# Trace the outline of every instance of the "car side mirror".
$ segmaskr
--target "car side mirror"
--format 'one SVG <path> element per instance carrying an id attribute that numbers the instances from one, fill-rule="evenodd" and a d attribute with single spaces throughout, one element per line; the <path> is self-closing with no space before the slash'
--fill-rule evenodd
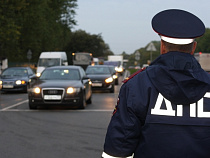
<path id="1" fill-rule="evenodd" d="M 36 76 L 36 75 L 32 75 L 34 76 L 31 76 L 30 80 L 30 84 L 29 84 L 31 88 L 35 83 L 36 83 L 39 78 L 39 77 Z"/>
<path id="2" fill-rule="evenodd" d="M 84 80 L 88 80 L 90 78 L 86 76 L 85 76 L 81 79 Z"/>

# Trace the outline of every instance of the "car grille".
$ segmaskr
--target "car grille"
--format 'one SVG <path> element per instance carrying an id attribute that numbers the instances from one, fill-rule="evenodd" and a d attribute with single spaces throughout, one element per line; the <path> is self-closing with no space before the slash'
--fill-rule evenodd
<path id="1" fill-rule="evenodd" d="M 13 85 L 14 83 L 14 81 L 3 81 L 3 84 L 8 85 Z"/>
<path id="2" fill-rule="evenodd" d="M 45 89 L 44 91 L 43 89 L 43 94 L 46 95 L 63 95 L 63 90 L 53 89 Z"/>
<path id="3" fill-rule="evenodd" d="M 43 89 L 42 90 L 42 94 L 45 102 L 49 102 L 56 103 L 62 102 L 61 101 L 64 95 L 65 89 L 59 88 L 45 88 Z"/>

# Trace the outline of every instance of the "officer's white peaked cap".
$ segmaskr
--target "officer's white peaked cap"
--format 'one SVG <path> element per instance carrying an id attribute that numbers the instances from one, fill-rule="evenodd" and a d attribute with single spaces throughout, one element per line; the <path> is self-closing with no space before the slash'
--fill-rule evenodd
<path id="1" fill-rule="evenodd" d="M 175 44 L 188 44 L 193 42 L 195 38 L 202 36 L 205 32 L 205 26 L 203 22 L 196 16 L 189 12 L 183 10 L 175 9 L 168 9 L 170 10 L 165 10 L 160 12 L 153 17 L 152 22 L 152 27 L 156 33 L 157 32 L 160 35 L 161 39 L 167 42 Z"/>

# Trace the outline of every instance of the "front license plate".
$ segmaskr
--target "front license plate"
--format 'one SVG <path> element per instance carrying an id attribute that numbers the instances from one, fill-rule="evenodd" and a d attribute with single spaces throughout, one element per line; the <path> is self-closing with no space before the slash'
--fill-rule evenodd
<path id="1" fill-rule="evenodd" d="M 102 83 L 92 83 L 92 86 L 95 87 L 102 87 Z"/>
<path id="2" fill-rule="evenodd" d="M 12 85 L 3 85 L 3 88 L 14 88 L 14 86 Z"/>
<path id="3" fill-rule="evenodd" d="M 44 99 L 47 100 L 61 100 L 61 95 L 44 95 Z"/>

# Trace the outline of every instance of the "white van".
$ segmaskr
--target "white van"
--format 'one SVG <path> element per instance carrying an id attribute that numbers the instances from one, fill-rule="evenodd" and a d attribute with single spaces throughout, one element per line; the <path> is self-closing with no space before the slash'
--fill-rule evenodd
<path id="1" fill-rule="evenodd" d="M 55 66 L 59 66 L 63 65 L 67 66 L 68 64 L 68 62 L 66 52 L 42 52 L 40 55 L 37 67 L 36 75 L 39 77 L 44 69 L 47 67 Z"/>
<path id="2" fill-rule="evenodd" d="M 99 65 L 99 59 L 97 58 L 93 58 L 93 63 L 90 65 Z"/>

